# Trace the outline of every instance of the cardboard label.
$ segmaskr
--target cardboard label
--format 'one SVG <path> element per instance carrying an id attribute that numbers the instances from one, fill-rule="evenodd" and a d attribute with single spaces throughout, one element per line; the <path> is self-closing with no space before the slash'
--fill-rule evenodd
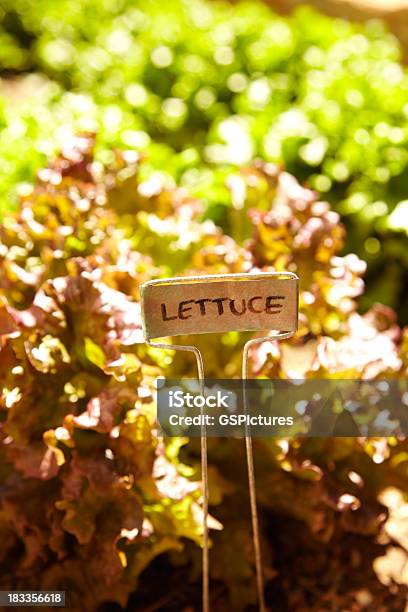
<path id="1" fill-rule="evenodd" d="M 231 331 L 269 330 L 286 331 L 296 331 L 298 315 L 298 278 L 294 273 L 279 273 L 239 274 L 173 278 L 150 281 L 141 286 L 141 304 L 145 337 L 148 339 L 185 334 L 196 334 Z"/>

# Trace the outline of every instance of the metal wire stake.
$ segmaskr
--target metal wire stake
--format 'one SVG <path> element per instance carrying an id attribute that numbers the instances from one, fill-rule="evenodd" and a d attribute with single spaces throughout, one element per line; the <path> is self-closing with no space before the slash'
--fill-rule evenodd
<path id="1" fill-rule="evenodd" d="M 202 606 L 203 612 L 209 612 L 209 545 L 208 522 L 208 502 L 209 496 L 208 473 L 208 461 L 207 442 L 206 427 L 203 417 L 201 420 L 201 461 L 202 477 L 203 499 L 203 539 L 202 562 Z M 193 352 L 196 358 L 198 373 L 198 379 L 200 383 L 200 393 L 204 396 L 204 369 L 202 356 L 200 351 L 197 347 L 188 345 L 177 345 L 161 343 L 157 343 L 146 340 L 147 345 L 155 348 L 176 350 L 181 351 Z M 203 414 L 203 408 L 201 408 L 201 414 Z"/>
<path id="2" fill-rule="evenodd" d="M 258 512 L 257 510 L 255 473 L 253 455 L 252 438 L 249 425 L 245 426 L 245 441 L 250 500 L 251 516 L 255 561 L 257 589 L 259 608 L 260 612 L 266 612 L 266 607 L 264 593 L 264 583 L 262 557 L 260 541 Z M 282 340 L 293 336 L 295 332 L 278 332 L 266 337 L 251 339 L 245 343 L 243 351 L 242 378 L 244 382 L 243 391 L 244 409 L 247 413 L 247 408 L 246 387 L 245 382 L 248 378 L 249 351 L 254 345 L 273 340 Z"/>

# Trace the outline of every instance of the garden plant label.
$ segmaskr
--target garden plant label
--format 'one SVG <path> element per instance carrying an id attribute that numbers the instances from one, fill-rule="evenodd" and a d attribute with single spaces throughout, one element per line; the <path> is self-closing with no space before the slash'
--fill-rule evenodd
<path id="1" fill-rule="evenodd" d="M 184 334 L 193 334 L 230 331 L 259 330 L 296 331 L 298 312 L 298 279 L 296 275 L 288 272 L 280 273 L 272 273 L 217 275 L 163 279 L 146 282 L 141 288 L 142 313 L 144 324 L 144 332 L 147 339 Z"/>

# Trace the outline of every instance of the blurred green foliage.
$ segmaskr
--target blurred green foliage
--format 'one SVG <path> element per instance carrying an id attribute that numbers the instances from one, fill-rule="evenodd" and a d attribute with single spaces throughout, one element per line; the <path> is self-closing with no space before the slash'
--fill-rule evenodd
<path id="1" fill-rule="evenodd" d="M 403 321 L 408 319 L 403 289 L 405 268 L 408 262 L 407 238 L 408 138 L 408 74 L 401 64 L 398 43 L 377 21 L 363 26 L 325 17 L 306 9 L 286 18 L 275 16 L 267 7 L 253 2 L 234 5 L 175 0 L 164 7 L 158 1 L 65 0 L 55 3 L 48 0 L 0 0 L 1 40 L 0 65 L 5 76 L 37 70 L 51 80 L 43 86 L 41 95 L 21 96 L 18 103 L 4 103 L 0 118 L 4 129 L 0 138 L 2 207 L 7 206 L 7 194 L 17 182 L 30 180 L 36 167 L 65 140 L 68 129 L 98 129 L 101 159 L 109 161 L 113 144 L 149 151 L 150 166 L 166 173 L 207 201 L 206 215 L 224 226 L 228 199 L 225 178 L 227 166 L 245 164 L 255 156 L 284 163 L 288 170 L 327 197 L 344 218 L 348 227 L 347 250 L 354 250 L 368 262 L 368 291 L 362 307 L 378 300 L 397 307 Z"/>

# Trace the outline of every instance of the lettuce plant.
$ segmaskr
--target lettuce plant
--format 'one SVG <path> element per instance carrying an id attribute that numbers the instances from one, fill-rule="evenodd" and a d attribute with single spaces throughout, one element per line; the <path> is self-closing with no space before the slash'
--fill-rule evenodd
<path id="1" fill-rule="evenodd" d="M 154 382 L 157 375 L 196 375 L 194 362 L 170 351 L 153 350 L 142 343 L 138 285 L 151 278 L 174 274 L 290 269 L 301 274 L 300 329 L 296 338 L 278 345 L 273 341 L 252 351 L 253 375 L 273 377 L 397 377 L 407 375 L 407 343 L 392 311 L 379 305 L 361 317 L 355 300 L 363 291 L 364 264 L 354 255 L 339 256 L 346 235 L 336 213 L 287 173 L 268 163 L 242 168 L 227 175 L 229 236 L 209 220 L 202 222 L 203 203 L 182 188 L 167 185 L 163 175 L 144 174 L 145 159 L 132 151 L 114 152 L 108 166 L 95 159 L 93 137 L 83 135 L 68 143 L 55 161 L 40 172 L 34 188 L 23 197 L 16 213 L 5 218 L 0 231 L 1 494 L 0 527 L 3 545 L 0 560 L 3 588 L 68 590 L 71 608 L 95 610 L 102 604 L 115 601 L 125 606 L 130 594 L 146 591 L 150 568 L 167 552 L 167 569 L 175 579 L 182 571 L 187 581 L 171 596 L 183 606 L 199 600 L 199 545 L 203 536 L 198 441 L 161 438 L 155 421 Z M 379 580 L 371 565 L 393 548 L 406 555 L 404 540 L 396 538 L 382 494 L 389 488 L 407 490 L 407 442 L 401 439 L 341 439 L 258 440 L 254 443 L 268 599 L 281 602 L 281 609 L 321 610 L 335 596 L 339 606 L 357 606 L 368 588 L 377 606 L 399 605 L 407 592 L 402 579 L 388 573 Z M 247 491 L 242 440 L 209 440 L 212 551 L 211 566 L 215 607 L 241 610 L 254 601 L 254 576 L 249 517 L 243 512 Z M 232 333 L 199 337 L 209 376 L 239 377 L 243 339 Z M 149 585 L 150 601 L 163 595 L 160 580 Z"/>

